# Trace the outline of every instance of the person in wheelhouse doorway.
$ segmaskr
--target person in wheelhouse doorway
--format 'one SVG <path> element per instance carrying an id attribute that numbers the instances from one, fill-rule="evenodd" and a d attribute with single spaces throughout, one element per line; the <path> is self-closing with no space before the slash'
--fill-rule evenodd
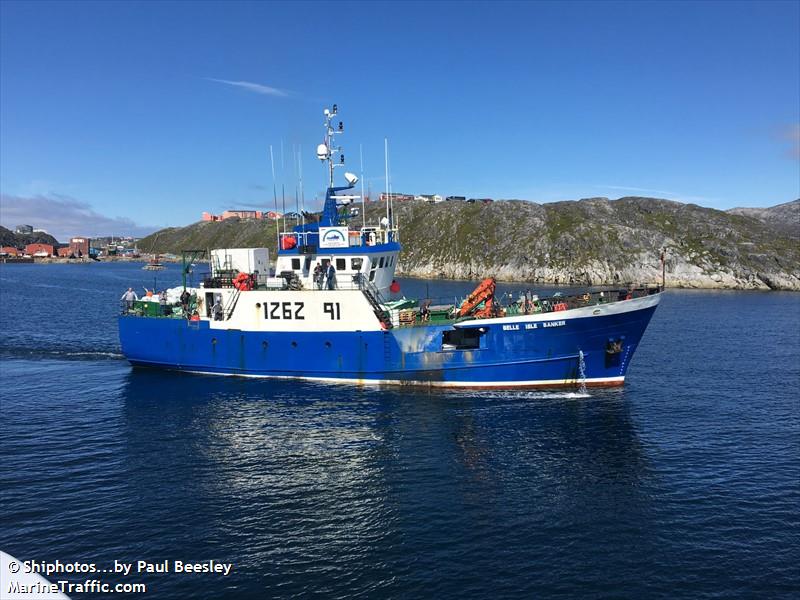
<path id="1" fill-rule="evenodd" d="M 333 265 L 332 260 L 328 266 L 326 275 L 327 277 L 327 290 L 334 290 L 336 286 L 336 271 Z"/>
<path id="2" fill-rule="evenodd" d="M 317 263 L 314 269 L 313 274 L 313 280 L 315 285 L 318 290 L 321 290 L 323 286 L 324 276 L 323 270 L 321 264 Z"/>

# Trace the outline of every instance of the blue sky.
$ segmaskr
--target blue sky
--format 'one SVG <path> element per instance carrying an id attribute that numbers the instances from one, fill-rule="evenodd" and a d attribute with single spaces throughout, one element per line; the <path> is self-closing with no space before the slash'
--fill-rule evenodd
<path id="1" fill-rule="evenodd" d="M 4 2 L 0 5 L 0 222 L 42 224 L 58 235 L 143 232 L 151 228 L 195 222 L 203 211 L 273 205 L 268 146 L 275 147 L 279 180 L 293 199 L 295 184 L 292 148 L 301 146 L 307 205 L 312 208 L 326 181 L 313 151 L 322 138 L 322 107 L 337 102 L 348 132 L 341 139 L 350 168 L 358 172 L 359 143 L 363 146 L 366 174 L 374 193 L 383 188 L 383 138 L 388 137 L 394 191 L 549 201 L 587 197 L 640 195 L 670 198 L 717 208 L 774 205 L 800 197 L 800 2 L 468 3 L 324 3 Z M 279 159 L 281 141 L 284 147 L 283 175 Z"/>

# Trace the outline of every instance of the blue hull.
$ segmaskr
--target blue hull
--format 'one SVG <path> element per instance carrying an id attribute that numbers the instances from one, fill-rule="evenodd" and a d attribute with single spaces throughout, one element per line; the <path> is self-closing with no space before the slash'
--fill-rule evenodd
<path id="1" fill-rule="evenodd" d="M 126 316 L 119 317 L 120 337 L 123 353 L 133 365 L 166 368 L 194 372 L 246 376 L 301 378 L 359 383 L 388 383 L 475 387 L 543 387 L 575 385 L 580 378 L 580 361 L 583 354 L 585 381 L 588 385 L 622 385 L 629 364 L 656 306 L 648 307 L 619 314 L 570 318 L 565 315 L 559 326 L 539 326 L 531 331 L 522 323 L 515 327 L 476 321 L 473 326 L 482 325 L 479 346 L 473 349 L 453 349 L 442 346 L 442 333 L 454 330 L 451 325 L 400 328 L 383 331 L 355 332 L 290 332 L 223 330 L 210 328 L 208 321 L 190 322 L 178 319 Z"/>

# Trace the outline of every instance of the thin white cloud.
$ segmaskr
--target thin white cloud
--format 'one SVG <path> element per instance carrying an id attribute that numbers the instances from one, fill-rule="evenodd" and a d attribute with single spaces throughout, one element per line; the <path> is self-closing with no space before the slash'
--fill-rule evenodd
<path id="1" fill-rule="evenodd" d="M 788 157 L 796 160 L 800 160 L 800 124 L 792 124 L 784 127 L 781 133 L 783 138 L 789 145 L 786 151 Z"/>
<path id="2" fill-rule="evenodd" d="M 0 197 L 0 225 L 13 230 L 17 225 L 26 224 L 45 230 L 62 242 L 73 236 L 86 236 L 129 235 L 137 237 L 147 235 L 160 227 L 140 225 L 128 218 L 118 217 L 108 217 L 97 212 L 87 203 L 67 196 L 57 195 L 46 196 L 40 195 L 26 197 L 3 194 Z"/>
<path id="3" fill-rule="evenodd" d="M 700 203 L 710 205 L 719 203 L 719 199 L 710 197 L 683 194 L 679 192 L 628 186 L 608 185 L 595 185 L 594 188 L 601 189 L 612 190 L 624 192 L 632 192 L 656 195 L 657 197 L 691 203 Z"/>
<path id="4" fill-rule="evenodd" d="M 601 189 L 607 189 L 621 191 L 630 191 L 663 195 L 666 196 L 679 196 L 680 194 L 671 191 L 651 189 L 647 188 L 612 185 L 595 185 L 594 187 Z"/>
<path id="5" fill-rule="evenodd" d="M 235 81 L 212 78 L 204 78 L 208 80 L 241 88 L 258 94 L 276 97 L 290 97 L 290 92 L 289 91 L 257 83 L 244 81 Z"/>

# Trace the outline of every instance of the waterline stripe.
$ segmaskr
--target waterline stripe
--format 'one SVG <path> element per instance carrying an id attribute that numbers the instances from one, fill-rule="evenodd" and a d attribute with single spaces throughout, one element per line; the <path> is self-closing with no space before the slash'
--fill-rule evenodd
<path id="1" fill-rule="evenodd" d="M 300 380 L 324 383 L 337 383 L 361 386 L 375 386 L 386 385 L 461 388 L 507 389 L 525 387 L 531 388 L 540 387 L 575 387 L 583 383 L 590 387 L 609 387 L 620 386 L 624 384 L 624 376 L 584 379 L 586 380 L 574 379 L 539 380 L 478 382 L 468 381 L 436 381 L 414 380 L 380 379 L 356 379 L 325 377 L 270 375 L 266 375 L 243 373 L 231 373 L 185 369 L 167 369 L 202 375 L 216 375 L 262 379 Z"/>

